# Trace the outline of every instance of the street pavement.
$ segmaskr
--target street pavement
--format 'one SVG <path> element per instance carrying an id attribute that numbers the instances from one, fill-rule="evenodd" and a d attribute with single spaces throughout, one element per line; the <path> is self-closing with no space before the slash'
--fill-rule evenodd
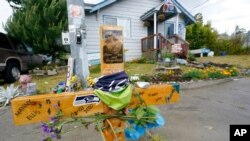
<path id="1" fill-rule="evenodd" d="M 181 98 L 180 102 L 176 104 L 160 106 L 161 111 L 166 119 L 165 127 L 153 130 L 153 132 L 161 136 L 163 140 L 172 141 L 229 141 L 229 124 L 250 124 L 250 78 L 243 78 L 229 82 L 212 86 L 193 89 L 183 90 L 180 92 Z M 16 127 L 13 124 L 10 106 L 5 109 L 0 111 L 0 141 L 39 141 L 42 135 L 41 133 L 40 124 L 36 124 Z M 81 128 L 63 135 L 62 141 L 100 141 L 102 140 L 99 134 L 92 125 L 89 129 Z M 74 125 L 68 125 L 63 128 L 66 129 L 74 128 Z"/>

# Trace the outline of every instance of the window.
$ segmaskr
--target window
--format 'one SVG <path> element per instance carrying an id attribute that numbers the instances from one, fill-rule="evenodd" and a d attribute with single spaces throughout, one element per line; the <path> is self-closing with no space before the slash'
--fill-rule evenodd
<path id="1" fill-rule="evenodd" d="M 168 37 L 174 34 L 175 34 L 176 26 L 176 25 L 173 21 L 173 23 L 168 22 L 166 23 L 165 24 L 165 36 Z M 178 36 L 179 36 L 184 39 L 185 39 L 185 24 L 183 23 L 179 23 L 178 26 Z"/>
<path id="2" fill-rule="evenodd" d="M 175 27 L 174 24 L 175 23 L 166 23 L 165 26 L 165 36 L 168 37 L 174 34 L 174 32 L 175 28 L 173 27 Z"/>
<path id="3" fill-rule="evenodd" d="M 104 17 L 104 25 L 114 25 L 123 26 L 124 30 L 123 31 L 123 36 L 126 37 L 131 37 L 131 22 L 130 18 L 117 17 L 105 16 Z"/>
<path id="4" fill-rule="evenodd" d="M 21 42 L 17 40 L 12 38 L 13 39 L 11 39 L 13 44 L 17 50 L 18 52 L 22 52 L 23 53 L 27 52 L 25 47 Z"/>
<path id="5" fill-rule="evenodd" d="M 7 37 L 3 34 L 0 34 L 0 48 L 8 49 L 12 49 L 12 48 L 9 42 Z"/>
<path id="6" fill-rule="evenodd" d="M 105 17 L 104 20 L 104 24 L 107 25 L 117 25 L 117 18 L 107 17 Z"/>
<path id="7" fill-rule="evenodd" d="M 184 23 L 179 23 L 178 28 L 178 34 L 181 38 L 185 40 L 185 27 Z"/>

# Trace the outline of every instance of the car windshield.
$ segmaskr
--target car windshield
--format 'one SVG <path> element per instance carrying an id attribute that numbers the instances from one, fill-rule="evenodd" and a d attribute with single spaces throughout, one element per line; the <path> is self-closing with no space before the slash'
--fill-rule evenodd
<path id="1" fill-rule="evenodd" d="M 26 48 L 28 51 L 28 52 L 33 54 L 33 50 L 29 45 L 25 44 Z"/>

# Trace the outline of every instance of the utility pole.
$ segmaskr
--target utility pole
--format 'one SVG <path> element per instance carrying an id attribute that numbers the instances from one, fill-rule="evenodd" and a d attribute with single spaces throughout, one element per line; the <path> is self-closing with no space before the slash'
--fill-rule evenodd
<path id="1" fill-rule="evenodd" d="M 84 8 L 84 0 L 67 0 L 68 21 L 68 26 L 70 42 L 71 57 L 74 61 L 73 66 L 73 74 L 77 76 L 81 81 L 83 86 L 86 87 L 86 79 L 89 75 L 88 61 L 87 54 L 86 35 L 85 13 Z"/>

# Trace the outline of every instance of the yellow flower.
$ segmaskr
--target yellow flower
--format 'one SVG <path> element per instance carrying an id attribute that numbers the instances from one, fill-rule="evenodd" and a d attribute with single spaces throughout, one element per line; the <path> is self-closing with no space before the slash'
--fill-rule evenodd
<path id="1" fill-rule="evenodd" d="M 227 70 L 223 70 L 222 73 L 223 75 L 227 76 L 231 76 L 231 72 Z"/>
<path id="2" fill-rule="evenodd" d="M 89 86 L 92 87 L 95 83 L 92 77 L 87 77 L 87 81 Z"/>

